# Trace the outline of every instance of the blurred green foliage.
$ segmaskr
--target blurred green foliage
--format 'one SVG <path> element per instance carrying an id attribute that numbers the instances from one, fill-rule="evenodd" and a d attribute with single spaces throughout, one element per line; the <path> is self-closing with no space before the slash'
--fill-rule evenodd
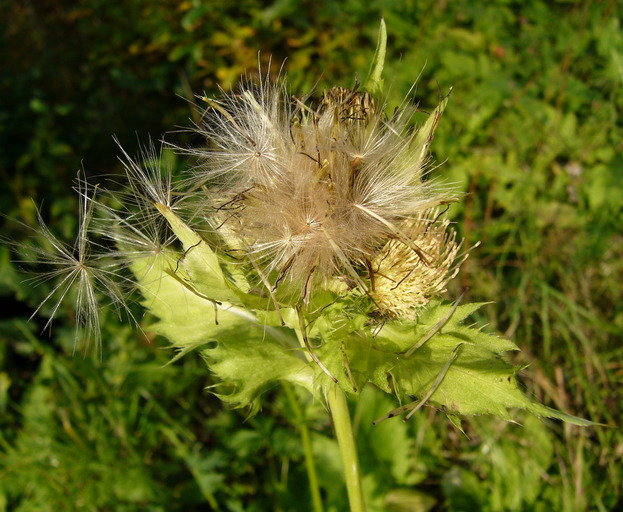
<path id="1" fill-rule="evenodd" d="M 432 146 L 436 161 L 444 163 L 431 173 L 456 184 L 467 195 L 449 211 L 469 246 L 479 240 L 450 295 L 469 285 L 471 300 L 493 300 L 479 319 L 521 346 L 525 386 L 545 404 L 610 425 L 621 424 L 623 284 L 623 35 L 619 1 L 372 1 L 171 1 L 36 0 L 1 4 L 0 66 L 0 205 L 4 214 L 34 224 L 33 197 L 56 234 L 70 240 L 76 225 L 76 206 L 70 182 L 82 165 L 89 176 L 114 175 L 119 171 L 113 133 L 131 155 L 148 134 L 156 138 L 196 117 L 194 95 L 233 87 L 241 74 L 270 69 L 275 76 L 283 66 L 295 93 L 337 84 L 347 86 L 366 76 L 382 12 L 387 22 L 389 39 L 385 83 L 390 103 L 401 102 L 417 79 L 413 95 L 423 110 L 434 108 L 440 95 L 455 87 Z M 72 314 L 64 309 L 51 337 L 38 336 L 46 318 L 25 321 L 50 287 L 33 288 L 17 273 L 9 246 L 0 249 L 0 510 L 246 510 L 308 510 L 310 500 L 296 425 L 286 398 L 276 388 L 267 395 L 262 413 L 245 423 L 243 413 L 228 410 L 204 388 L 212 384 L 200 360 L 191 355 L 164 367 L 172 354 L 111 317 L 105 319 L 103 360 L 73 354 Z M 417 415 L 406 425 L 395 419 L 371 429 L 369 422 L 395 406 L 369 388 L 354 409 L 370 510 L 617 510 L 623 507 L 621 492 L 623 436 L 618 429 L 581 429 L 519 417 L 523 427 L 483 418 L 464 423 L 465 437 L 432 410 Z M 305 421 L 310 427 L 328 510 L 345 510 L 338 451 L 321 405 L 305 402 Z M 20 226 L 3 219 L 2 235 L 21 242 L 30 235 Z M 200 144 L 184 131 L 165 136 L 179 144 Z"/>

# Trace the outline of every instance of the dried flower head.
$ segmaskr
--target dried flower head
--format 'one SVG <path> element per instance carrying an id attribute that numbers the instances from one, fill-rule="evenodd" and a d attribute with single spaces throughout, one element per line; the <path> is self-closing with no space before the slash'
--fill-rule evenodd
<path id="1" fill-rule="evenodd" d="M 415 109 L 401 107 L 388 119 L 367 93 L 340 88 L 330 89 L 316 105 L 305 98 L 290 98 L 284 85 L 276 85 L 265 80 L 256 85 L 245 83 L 238 94 L 228 96 L 219 102 L 211 100 L 199 132 L 209 140 L 211 147 L 194 152 L 204 158 L 197 180 L 211 185 L 210 191 L 221 229 L 236 240 L 232 244 L 260 263 L 267 275 L 273 275 L 273 284 L 287 278 L 301 284 L 302 295 L 308 300 L 312 285 L 317 282 L 327 285 L 333 278 L 341 278 L 369 291 L 360 269 L 368 269 L 380 250 L 392 239 L 411 253 L 410 261 L 428 261 L 429 244 L 415 239 L 401 227 L 421 218 L 424 211 L 454 199 L 451 192 L 426 179 L 421 147 L 416 147 L 416 132 L 409 127 Z"/>
<path id="2" fill-rule="evenodd" d="M 428 257 L 429 261 L 425 262 L 404 245 L 392 240 L 380 251 L 373 263 L 375 300 L 382 313 L 392 316 L 416 320 L 418 308 L 427 305 L 431 298 L 446 292 L 446 284 L 456 276 L 462 263 L 467 258 L 467 253 L 456 258 L 463 242 L 456 242 L 456 232 L 449 228 L 449 221 L 446 217 L 440 221 L 438 208 L 424 212 L 416 218 L 405 222 L 403 230 L 410 238 Z"/>

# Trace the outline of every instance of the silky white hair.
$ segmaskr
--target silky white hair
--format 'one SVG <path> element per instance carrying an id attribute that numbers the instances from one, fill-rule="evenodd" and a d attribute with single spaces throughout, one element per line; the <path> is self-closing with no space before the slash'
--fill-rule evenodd
<path id="1" fill-rule="evenodd" d="M 201 159 L 195 177 L 195 182 L 207 185 L 208 199 L 216 210 L 223 231 L 237 239 L 233 244 L 262 265 L 266 273 L 275 275 L 274 282 L 285 278 L 302 283 L 306 297 L 313 281 L 319 279 L 325 283 L 336 277 L 345 278 L 368 291 L 356 268 L 368 266 L 389 239 L 397 239 L 426 263 L 426 256 L 400 227 L 408 219 L 420 218 L 423 212 L 454 199 L 454 194 L 434 181 L 426 179 L 421 147 L 416 147 L 416 131 L 410 128 L 415 108 L 403 105 L 388 119 L 367 93 L 339 88 L 330 89 L 317 103 L 289 96 L 285 83 L 263 79 L 258 82 L 244 81 L 238 93 L 209 101 L 197 131 L 209 141 L 208 148 L 190 150 Z"/>

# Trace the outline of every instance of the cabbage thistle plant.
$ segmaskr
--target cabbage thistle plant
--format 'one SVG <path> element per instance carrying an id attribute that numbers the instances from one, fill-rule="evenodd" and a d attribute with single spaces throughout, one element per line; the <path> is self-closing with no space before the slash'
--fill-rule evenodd
<path id="1" fill-rule="evenodd" d="M 60 295 L 53 312 L 70 289 L 76 286 L 78 337 L 86 333 L 99 344 L 98 295 L 107 294 L 115 308 L 128 310 L 128 296 L 136 293 L 155 321 L 146 328 L 168 339 L 179 351 L 176 357 L 198 350 L 221 387 L 218 396 L 226 403 L 257 413 L 262 392 L 280 382 L 302 387 L 329 407 L 342 456 L 351 511 L 364 511 L 358 458 L 347 405 L 347 396 L 356 397 L 369 383 L 396 397 L 397 406 L 378 421 L 401 415 L 406 419 L 425 404 L 444 413 L 458 429 L 463 416 L 490 414 L 510 421 L 509 409 L 523 408 L 538 416 L 553 417 L 581 425 L 589 422 L 553 410 L 528 399 L 518 388 L 515 369 L 501 354 L 518 349 L 515 344 L 464 322 L 483 304 L 452 303 L 439 299 L 467 256 L 443 212 L 458 195 L 445 185 L 426 176 L 429 146 L 448 97 L 444 99 L 417 130 L 412 128 L 415 109 L 406 102 L 389 114 L 381 97 L 383 85 L 381 75 L 385 53 L 385 27 L 382 23 L 377 51 L 367 81 L 350 89 L 335 86 L 319 96 L 293 97 L 285 80 L 244 80 L 237 92 L 208 100 L 195 130 L 206 139 L 206 148 L 178 149 L 196 162 L 186 179 L 175 183 L 152 147 L 137 162 L 124 153 L 128 187 L 123 194 L 90 189 L 78 178 L 81 211 L 79 235 L 73 248 L 62 243 L 41 223 L 41 231 L 50 244 L 38 256 L 39 264 L 49 264 L 58 283 L 48 300 Z M 315 511 L 322 509 L 310 450 L 306 450 Z"/>

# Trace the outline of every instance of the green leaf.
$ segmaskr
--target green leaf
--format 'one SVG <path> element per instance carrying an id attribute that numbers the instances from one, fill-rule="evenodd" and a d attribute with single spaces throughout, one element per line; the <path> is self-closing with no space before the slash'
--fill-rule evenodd
<path id="1" fill-rule="evenodd" d="M 226 301 L 240 304 L 236 294 L 228 283 L 222 270 L 217 256 L 200 236 L 186 225 L 168 206 L 156 205 L 161 213 L 167 220 L 178 239 L 182 242 L 185 251 L 178 264 L 187 271 L 194 287 L 209 298 L 218 301 Z"/>
<path id="2" fill-rule="evenodd" d="M 177 275 L 169 271 L 165 262 L 158 266 L 149 261 L 151 272 L 141 271 L 140 264 L 136 262 L 134 271 L 141 280 L 141 290 L 145 297 L 143 304 L 158 320 L 150 325 L 150 329 L 168 339 L 177 348 L 181 350 L 180 356 L 194 350 L 200 350 L 209 368 L 221 382 L 223 390 L 218 396 L 225 401 L 239 407 L 251 406 L 251 413 L 257 412 L 259 405 L 257 399 L 262 392 L 279 381 L 285 380 L 302 386 L 313 392 L 312 383 L 313 371 L 301 354 L 295 332 L 288 328 L 269 326 L 270 313 L 263 314 L 261 323 L 253 311 L 236 306 L 219 304 L 203 296 Z"/>
<path id="3" fill-rule="evenodd" d="M 363 88 L 373 96 L 379 98 L 383 91 L 384 81 L 382 78 L 382 74 L 386 55 L 386 50 L 387 36 L 385 20 L 381 19 L 378 36 L 377 46 L 375 52 L 370 68 L 368 76 L 363 84 Z"/>
<path id="4" fill-rule="evenodd" d="M 408 435 L 410 426 L 402 422 L 385 422 L 372 429 L 361 429 L 358 433 L 358 444 L 362 449 L 362 460 L 373 459 L 368 463 L 369 467 L 381 463 L 388 468 L 395 482 L 400 485 L 413 485 L 418 483 L 413 471 L 416 464 L 413 438 Z M 369 425 L 376 419 L 393 406 L 393 399 L 372 386 L 366 386 L 362 391 L 360 398 L 357 404 L 356 414 L 362 425 Z"/>
<path id="5" fill-rule="evenodd" d="M 161 213 L 167 220 L 175 234 L 182 243 L 185 251 L 183 256 L 178 260 L 177 271 L 180 267 L 188 273 L 189 283 L 195 290 L 209 299 L 220 302 L 226 302 L 236 305 L 259 309 L 265 309 L 274 307 L 268 298 L 250 293 L 250 286 L 239 266 L 226 264 L 195 231 L 190 228 L 168 207 L 161 205 L 156 205 Z"/>
<path id="6" fill-rule="evenodd" d="M 295 348 L 297 341 L 291 330 L 286 328 L 275 328 L 282 330 L 284 335 L 291 335 L 291 348 L 286 348 L 269 336 L 264 336 L 260 329 L 247 329 L 246 331 L 236 328 L 220 334 L 220 341 L 216 347 L 203 352 L 209 359 L 208 365 L 217 377 L 229 388 L 227 393 L 217 394 L 221 399 L 238 407 L 252 405 L 250 414 L 255 414 L 259 409 L 258 396 L 270 386 L 281 380 L 288 381 L 302 386 L 313 392 L 312 382 L 313 370 L 304 360 L 296 355 L 300 350 Z"/>
<path id="7" fill-rule="evenodd" d="M 611 51 L 612 58 L 621 76 L 622 81 L 623 79 L 623 56 L 613 48 Z"/>
<path id="8" fill-rule="evenodd" d="M 509 409 L 522 408 L 536 415 L 556 418 L 579 425 L 589 425 L 594 423 L 547 408 L 534 402 L 519 389 L 516 377 L 518 370 L 501 356 L 505 352 L 518 349 L 511 341 L 484 332 L 476 328 L 463 325 L 463 320 L 482 305 L 470 304 L 459 306 L 444 325 L 408 358 L 405 353 L 452 311 L 452 304 L 434 304 L 422 312 L 417 324 L 396 320 L 388 321 L 380 327 L 362 321 L 363 315 L 348 316 L 348 308 L 337 302 L 333 308 L 327 308 L 326 329 L 318 320 L 318 331 L 322 333 L 326 342 L 316 353 L 328 370 L 338 378 L 340 386 L 349 394 L 361 389 L 367 382 L 371 382 L 381 389 L 396 396 L 402 403 L 413 403 L 391 412 L 390 417 L 411 410 L 421 399 L 453 416 L 490 414 L 512 421 Z M 328 384 L 320 371 L 316 371 L 317 378 Z M 336 322 L 336 312 L 343 320 Z"/>

